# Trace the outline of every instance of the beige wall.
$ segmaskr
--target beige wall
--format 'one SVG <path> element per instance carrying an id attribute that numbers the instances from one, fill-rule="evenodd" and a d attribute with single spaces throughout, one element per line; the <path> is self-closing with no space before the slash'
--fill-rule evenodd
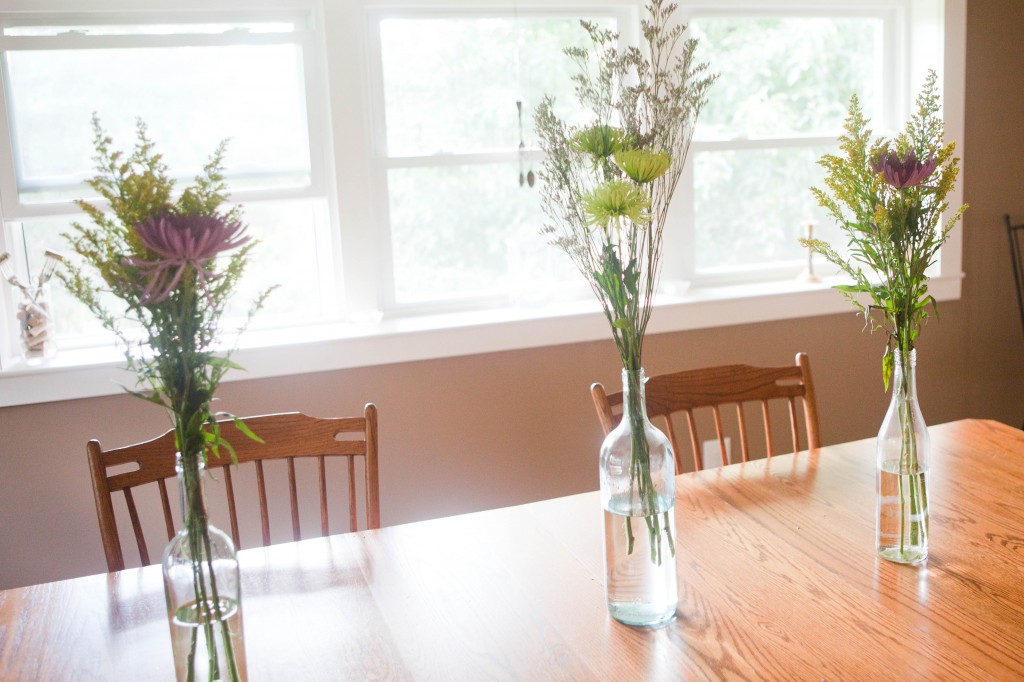
<path id="1" fill-rule="evenodd" d="M 586 389 L 594 379 L 616 386 L 619 380 L 614 348 L 608 341 L 226 384 L 220 392 L 221 408 L 243 415 L 295 409 L 316 415 L 356 414 L 365 400 L 378 403 L 381 422 L 382 523 L 393 524 L 596 489 L 596 452 L 602 437 Z M 1024 221 L 1024 137 L 1020 120 L 1024 107 L 1024 55 L 1019 42 L 1024 29 L 1024 4 L 1018 0 L 972 0 L 968 7 L 967 111 L 964 162 L 966 200 L 972 205 L 965 220 L 963 299 L 942 305 L 940 320 L 928 323 L 919 346 L 919 384 L 925 417 L 931 424 L 966 417 L 992 417 L 1016 425 L 1024 418 L 1024 350 L 1001 219 L 1005 211 Z M 86 467 L 83 443 L 93 436 L 112 446 L 149 437 L 167 427 L 164 414 L 142 401 L 120 396 L 0 409 L 0 589 L 105 570 Z M 737 362 L 787 364 L 799 349 L 810 353 L 819 393 L 823 438 L 826 444 L 874 435 L 888 401 L 882 391 L 879 364 L 883 339 L 866 333 L 852 311 L 848 314 L 653 336 L 648 339 L 645 365 L 651 374 L 710 364 Z"/>

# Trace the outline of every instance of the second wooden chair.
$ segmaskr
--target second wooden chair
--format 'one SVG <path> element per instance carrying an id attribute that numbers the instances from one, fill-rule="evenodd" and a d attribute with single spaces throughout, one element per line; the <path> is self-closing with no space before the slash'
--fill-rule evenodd
<path id="1" fill-rule="evenodd" d="M 283 460 L 287 462 L 288 480 L 293 540 L 301 539 L 295 458 L 316 458 L 322 535 L 330 534 L 326 458 L 344 458 L 347 468 L 348 530 L 357 530 L 357 481 L 355 459 L 363 459 L 362 491 L 365 499 L 364 524 L 367 529 L 379 528 L 379 491 L 377 461 L 377 411 L 373 403 L 365 405 L 363 417 L 341 418 L 314 418 L 298 413 L 286 413 L 244 418 L 245 424 L 265 442 L 254 441 L 236 429 L 230 419 L 222 422 L 222 436 L 234 447 L 238 465 L 252 463 L 255 467 L 263 546 L 271 543 L 267 490 L 264 461 Z M 150 558 L 139 513 L 132 490 L 153 483 L 158 487 L 168 542 L 173 536 L 175 527 L 165 480 L 176 477 L 174 433 L 172 429 L 156 439 L 105 451 L 97 440 L 91 440 L 87 447 L 89 463 L 101 534 L 109 571 L 122 570 L 125 566 L 114 508 L 114 493 L 123 492 L 142 565 L 150 564 Z M 219 459 L 209 458 L 206 469 L 223 477 L 232 537 L 236 547 L 241 547 L 231 455 L 222 447 Z M 133 465 L 135 469 L 124 471 L 125 465 Z"/>
<path id="2" fill-rule="evenodd" d="M 781 399 L 787 402 L 793 452 L 801 450 L 797 414 L 797 398 L 802 399 L 807 447 L 813 449 L 820 447 L 817 410 L 809 360 L 805 353 L 797 353 L 794 366 L 770 367 L 755 367 L 747 365 L 726 365 L 678 372 L 651 377 L 646 384 L 646 403 L 650 418 L 660 418 L 675 453 L 677 473 L 684 471 L 681 443 L 677 437 L 672 419 L 674 413 L 685 413 L 695 471 L 704 468 L 701 444 L 694 412 L 697 408 L 710 408 L 723 464 L 730 462 L 728 454 L 720 407 L 735 405 L 742 460 L 749 461 L 751 450 L 746 427 L 747 415 L 743 407 L 745 403 L 758 403 L 760 408 L 760 419 L 763 423 L 767 457 L 776 454 L 769 400 Z M 592 396 L 604 433 L 608 433 L 617 425 L 621 414 L 622 392 L 607 394 L 601 383 L 591 385 Z"/>

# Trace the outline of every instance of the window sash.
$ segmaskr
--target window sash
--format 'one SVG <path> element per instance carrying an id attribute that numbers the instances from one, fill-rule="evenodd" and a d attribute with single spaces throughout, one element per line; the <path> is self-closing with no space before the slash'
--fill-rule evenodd
<path id="1" fill-rule="evenodd" d="M 130 12 L 111 17 L 105 13 L 77 13 L 55 16 L 44 14 L 0 13 L 0 27 L 38 26 L 147 25 L 203 26 L 213 24 L 246 24 L 267 23 L 292 24 L 292 31 L 268 33 L 240 31 L 229 31 L 217 33 L 187 32 L 164 34 L 92 35 L 69 32 L 51 36 L 10 36 L 0 30 L 0 64 L 7 87 L 0 91 L 0 193 L 4 220 L 22 220 L 79 213 L 73 202 L 64 200 L 23 202 L 20 197 L 28 183 L 20 178 L 14 144 L 18 136 L 9 115 L 9 101 L 14 95 L 9 86 L 7 53 L 19 51 L 118 49 L 138 49 L 172 47 L 222 47 L 276 45 L 294 45 L 299 48 L 303 67 L 303 83 L 309 164 L 309 182 L 283 186 L 232 190 L 232 198 L 239 201 L 275 200 L 324 197 L 330 194 L 325 168 L 326 160 L 324 155 L 326 119 L 323 89 L 324 75 L 319 67 L 322 57 L 318 49 L 310 12 L 216 12 L 210 13 L 183 12 Z M 95 206 L 106 208 L 105 203 L 96 197 Z M 262 177 L 275 174 L 271 171 L 256 175 Z"/>
<path id="2" fill-rule="evenodd" d="M 339 242 L 335 227 L 339 221 L 333 187 L 327 168 L 328 117 L 326 111 L 326 76 L 322 34 L 314 28 L 322 23 L 316 2 L 290 2 L 291 9 L 269 11 L 245 9 L 208 12 L 191 9 L 161 12 L 83 12 L 43 14 L 0 11 L 0 65 L 5 71 L 8 51 L 20 51 L 169 48 L 174 47 L 296 46 L 296 61 L 302 66 L 295 83 L 304 111 L 308 160 L 307 182 L 274 187 L 236 189 L 237 172 L 228 176 L 232 203 L 246 203 L 253 211 L 264 204 L 277 211 L 274 205 L 295 200 L 310 208 L 313 232 L 304 232 L 316 241 L 308 250 L 316 255 L 306 268 L 320 274 L 313 293 L 321 304 L 314 320 L 303 314 L 301 323 L 265 312 L 254 321 L 254 328 L 269 327 L 293 328 L 338 320 L 340 291 Z M 9 115 L 10 81 L 5 77 L 6 88 L 0 94 L 0 191 L 4 223 L 0 232 L 0 250 L 13 253 L 20 276 L 28 269 L 26 243 L 32 221 L 54 219 L 82 219 L 82 214 L 72 201 L 22 202 L 12 142 L 16 139 Z M 164 34 L 112 34 L 90 35 L 70 32 L 40 36 L 9 35 L 10 27 L 115 25 L 146 25 L 174 24 L 176 31 Z M 0 370 L 19 354 L 10 287 L 0 282 L 0 313 L 3 317 L 0 337 Z M 78 336 L 61 335 L 61 348 L 68 349 L 110 345 L 108 335 L 85 334 Z M 240 25 L 275 24 L 275 30 L 204 32 L 210 24 Z M 105 211 L 110 206 L 100 198 L 90 198 L 89 202 Z M 258 168 L 258 177 L 280 175 L 273 167 L 263 174 Z M 191 182 L 191 176 L 181 178 L 180 187 Z"/>
<path id="3" fill-rule="evenodd" d="M 881 20 L 883 25 L 881 64 L 881 115 L 871 121 L 875 135 L 893 136 L 899 132 L 913 108 L 918 89 L 927 68 L 938 68 L 944 75 L 949 67 L 943 59 L 943 46 L 914 28 L 927 24 L 943 25 L 946 0 L 836 0 L 825 3 L 814 0 L 783 0 L 755 4 L 746 0 L 692 0 L 680 6 L 679 14 L 686 23 L 702 19 L 735 18 L 767 19 L 774 18 L 869 18 Z M 677 230 L 666 230 L 666 252 L 683 254 L 675 261 L 665 258 L 663 276 L 691 282 L 699 286 L 718 286 L 796 277 L 806 266 L 806 260 L 782 260 L 755 265 L 701 269 L 697 264 L 694 165 L 692 161 L 695 153 L 835 146 L 842 129 L 837 129 L 832 137 L 821 135 L 704 140 L 694 139 L 678 193 L 690 198 L 676 203 Z M 959 236 L 953 235 L 954 244 L 947 243 L 941 250 L 937 264 L 931 270 L 933 276 L 958 276 L 960 260 Z M 826 276 L 836 274 L 836 267 L 817 257 L 814 262 L 815 273 Z M 947 136 L 962 140 L 962 123 L 947 116 Z M 962 107 L 962 102 L 946 98 L 946 89 L 940 80 L 940 91 L 947 112 Z M 962 179 L 950 200 L 950 206 L 961 204 Z"/>
<path id="4" fill-rule="evenodd" d="M 516 292 L 460 295 L 411 303 L 400 302 L 396 292 L 388 172 L 403 168 L 440 168 L 516 162 L 521 157 L 515 148 L 450 153 L 412 154 L 391 154 L 388 148 L 381 24 L 389 19 L 509 19 L 576 19 L 582 16 L 607 17 L 614 20 L 625 44 L 637 43 L 639 28 L 639 7 L 629 7 L 617 2 L 561 0 L 556 7 L 528 2 L 514 7 L 487 0 L 471 1 L 462 6 L 441 5 L 429 0 L 416 6 L 374 7 L 367 10 L 366 52 L 369 57 L 369 72 L 375 183 L 373 202 L 382 227 L 376 234 L 376 306 L 391 316 L 425 315 L 506 307 L 514 302 Z M 522 155 L 523 162 L 532 165 L 536 173 L 544 153 L 532 148 Z M 572 284 L 555 295 L 574 299 L 588 295 L 589 291 Z M 533 123 L 524 116 L 523 123 L 524 131 Z"/>

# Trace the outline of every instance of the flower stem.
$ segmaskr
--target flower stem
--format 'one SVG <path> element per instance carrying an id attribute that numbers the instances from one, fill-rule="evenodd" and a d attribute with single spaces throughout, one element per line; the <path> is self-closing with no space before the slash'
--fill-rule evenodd
<path id="1" fill-rule="evenodd" d="M 189 554 L 192 570 L 196 612 L 201 621 L 200 627 L 194 627 L 188 662 L 188 680 L 194 679 L 197 638 L 201 628 L 207 645 L 208 680 L 221 680 L 221 667 L 226 666 L 229 681 L 236 682 L 240 679 L 231 639 L 218 589 L 213 560 L 213 551 L 209 529 L 209 522 L 202 491 L 199 455 L 193 455 L 182 458 L 182 483 L 184 487 L 184 508 Z M 220 660 L 216 644 L 218 623 L 220 624 L 224 661 Z"/>
<path id="2" fill-rule="evenodd" d="M 927 533 L 927 503 L 925 483 L 922 475 L 919 448 L 915 423 L 916 392 L 912 349 L 908 350 L 900 348 L 898 352 L 895 380 L 893 390 L 897 392 L 897 413 L 900 431 L 900 452 L 898 466 L 898 484 L 900 511 L 899 552 L 901 557 L 906 556 L 909 549 L 923 544 Z"/>
<path id="3" fill-rule="evenodd" d="M 640 503 L 641 512 L 644 517 L 649 538 L 651 562 L 661 566 L 663 556 L 662 549 L 662 523 L 657 512 L 658 499 L 651 472 L 650 449 L 646 434 L 647 417 L 643 391 L 642 370 L 627 370 L 625 415 L 630 419 L 631 442 L 630 465 L 630 482 Z M 674 556 L 674 549 L 668 517 L 666 511 L 664 522 L 665 535 L 672 555 Z M 634 543 L 631 525 L 627 519 L 627 553 L 632 554 Z"/>

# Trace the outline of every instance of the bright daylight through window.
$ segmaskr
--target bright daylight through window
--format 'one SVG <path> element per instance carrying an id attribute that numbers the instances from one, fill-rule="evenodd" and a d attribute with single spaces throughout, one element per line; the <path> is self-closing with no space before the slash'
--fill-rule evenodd
<path id="1" fill-rule="evenodd" d="M 304 342 L 306 352 L 283 351 L 265 364 L 242 351 L 238 360 L 257 376 L 424 358 L 602 337 L 601 326 L 580 323 L 598 309 L 570 260 L 541 237 L 540 159 L 532 116 L 543 94 L 553 94 L 561 117 L 575 115 L 574 66 L 561 52 L 568 45 L 587 46 L 581 17 L 617 29 L 626 43 L 636 44 L 642 3 L 602 0 L 415 2 L 372 0 L 263 0 L 256 11 L 241 0 L 146 0 L 125 13 L 115 0 L 40 0 L 29 13 L 0 0 L 0 64 L 4 84 L 0 114 L 0 247 L 21 279 L 37 275 L 46 250 L 67 251 L 61 233 L 82 216 L 72 200 L 94 198 L 83 181 L 93 175 L 91 117 L 95 113 L 119 149 L 130 146 L 137 120 L 143 120 L 179 185 L 187 185 L 220 140 L 229 139 L 226 180 L 254 235 L 263 242 L 239 300 L 240 312 L 255 292 L 279 283 L 246 343 L 277 350 Z M 719 74 L 700 119 L 666 229 L 662 279 L 665 293 L 652 332 L 835 311 L 840 307 L 797 279 L 808 258 L 797 240 L 812 222 L 817 236 L 842 243 L 807 189 L 823 179 L 817 158 L 835 148 L 850 95 L 857 93 L 876 133 L 889 134 L 907 114 L 927 68 L 940 71 L 949 137 L 962 140 L 963 0 L 686 0 L 677 12 L 700 42 L 698 58 Z M 73 354 L 102 346 L 107 367 L 119 359 L 91 315 L 56 286 L 52 293 L 60 360 L 49 368 L 88 365 Z M 0 381 L 44 380 L 20 359 L 13 287 L 0 281 Z M 960 235 L 954 234 L 936 271 L 938 297 L 959 296 Z"/>
<path id="2" fill-rule="evenodd" d="M 738 270 L 756 268 L 766 275 L 768 268 L 802 267 L 807 257 L 797 242 L 809 221 L 817 222 L 820 236 L 836 243 L 838 233 L 805 189 L 821 183 L 822 173 L 816 159 L 835 150 L 851 93 L 857 93 L 869 115 L 876 121 L 884 121 L 882 104 L 885 85 L 883 37 L 884 20 L 872 17 L 802 17 L 746 18 L 698 16 L 689 23 L 700 44 L 700 57 L 713 63 L 721 76 L 697 126 L 693 174 L 693 274 L 728 276 Z M 766 179 L 774 179 L 772 191 L 766 191 Z"/>
<path id="3" fill-rule="evenodd" d="M 4 177 L 2 198 L 8 250 L 23 256 L 26 277 L 39 270 L 46 250 L 67 251 L 61 236 L 81 215 L 70 201 L 95 196 L 82 182 L 94 174 L 91 120 L 94 113 L 117 146 L 127 147 L 134 138 L 137 119 L 145 122 L 171 173 L 183 187 L 201 168 L 220 140 L 229 139 L 226 171 L 234 199 L 243 202 L 252 234 L 264 242 L 240 298 L 245 301 L 286 273 L 288 283 L 268 302 L 266 322 L 288 313 L 317 317 L 325 313 L 331 262 L 318 263 L 317 243 L 329 243 L 323 171 L 314 164 L 309 141 L 305 65 L 310 58 L 309 33 L 300 16 L 291 21 L 194 23 L 181 16 L 176 23 L 152 24 L 142 15 L 124 24 L 22 25 L 9 19 L 2 38 L 7 121 L 11 135 L 12 171 Z M 99 326 L 92 316 L 55 286 L 53 310 L 62 348 L 93 342 Z"/>
<path id="4" fill-rule="evenodd" d="M 386 213 L 390 224 L 382 267 L 386 307 L 455 299 L 478 302 L 483 296 L 502 303 L 544 296 L 577 280 L 570 263 L 553 251 L 537 233 L 543 219 L 535 187 L 537 158 L 532 114 L 544 93 L 553 93 L 566 116 L 574 110 L 572 63 L 560 55 L 564 45 L 586 46 L 578 13 L 571 17 L 515 16 L 407 16 L 379 20 L 383 122 L 386 132 Z M 588 15 L 586 19 L 614 28 L 615 18 Z"/>

